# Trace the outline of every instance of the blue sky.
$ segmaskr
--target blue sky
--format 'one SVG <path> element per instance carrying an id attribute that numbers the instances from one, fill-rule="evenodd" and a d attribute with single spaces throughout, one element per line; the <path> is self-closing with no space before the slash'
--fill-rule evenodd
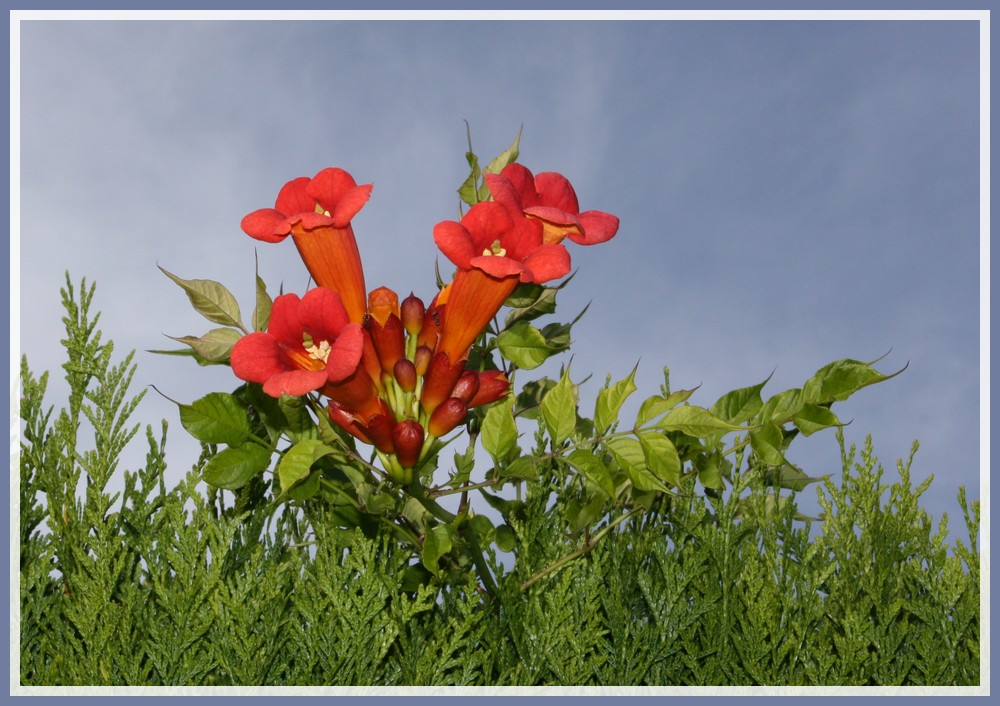
<path id="1" fill-rule="evenodd" d="M 242 215 L 271 203 L 284 181 L 336 165 L 375 185 L 372 199 L 354 222 L 369 284 L 430 297 L 434 287 L 433 224 L 457 216 L 456 188 L 466 175 L 464 118 L 471 123 L 474 149 L 487 159 L 506 147 L 522 124 L 521 162 L 535 171 L 562 171 L 575 185 L 583 208 L 610 211 L 622 219 L 618 237 L 603 246 L 572 249 L 576 277 L 559 298 L 561 319 L 592 306 L 574 330 L 573 377 L 595 376 L 580 391 L 586 413 L 606 373 L 621 379 L 640 361 L 636 401 L 657 391 L 666 364 L 675 388 L 701 387 L 690 402 L 708 407 L 723 393 L 773 376 L 764 393 L 800 386 L 817 368 L 837 358 L 874 359 L 891 350 L 879 369 L 906 373 L 834 407 L 855 444 L 869 433 L 888 474 L 919 438 L 914 479 L 936 475 L 925 505 L 936 517 L 947 510 L 958 533 L 958 485 L 979 496 L 979 29 L 977 23 L 949 21 L 475 22 L 188 22 L 35 21 L 21 24 L 20 338 L 33 370 L 57 370 L 62 361 L 59 292 L 65 272 L 96 282 L 102 329 L 121 352 L 138 349 L 136 390 L 151 384 L 181 402 L 236 385 L 230 371 L 143 352 L 173 345 L 164 335 L 200 334 L 212 327 L 191 310 L 183 293 L 156 269 L 157 264 L 183 277 L 219 279 L 251 310 L 255 252 L 270 290 L 304 291 L 307 275 L 291 244 L 257 244 L 238 229 Z M 150 391 L 136 414 L 144 424 L 168 418 L 171 471 L 178 479 L 198 456 L 171 404 Z M 829 431 L 793 444 L 792 458 L 814 476 L 839 470 L 836 442 Z"/>

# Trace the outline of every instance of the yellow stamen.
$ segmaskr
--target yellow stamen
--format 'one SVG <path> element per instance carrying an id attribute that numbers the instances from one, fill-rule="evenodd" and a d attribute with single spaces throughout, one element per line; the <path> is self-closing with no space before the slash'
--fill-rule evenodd
<path id="1" fill-rule="evenodd" d="M 497 240 L 492 243 L 491 248 L 484 249 L 482 256 L 506 256 L 506 251 L 501 245 L 499 240 Z"/>
<path id="2" fill-rule="evenodd" d="M 310 358 L 321 361 L 325 364 L 328 360 L 331 351 L 331 347 L 328 341 L 325 340 L 320 342 L 318 346 L 316 345 L 306 346 L 304 343 L 304 347 Z"/>

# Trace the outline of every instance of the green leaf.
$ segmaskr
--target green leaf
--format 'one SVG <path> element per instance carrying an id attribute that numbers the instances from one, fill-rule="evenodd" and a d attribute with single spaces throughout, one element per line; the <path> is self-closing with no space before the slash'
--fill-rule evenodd
<path id="1" fill-rule="evenodd" d="M 425 534 L 423 547 L 421 553 L 421 563 L 434 575 L 440 575 L 438 564 L 439 559 L 451 550 L 452 544 L 449 525 L 438 525 Z"/>
<path id="2" fill-rule="evenodd" d="M 731 391 L 719 398 L 709 411 L 725 421 L 736 424 L 750 420 L 759 412 L 763 405 L 760 392 L 770 378 L 756 385 Z"/>
<path id="3" fill-rule="evenodd" d="M 609 468 L 596 456 L 592 450 L 577 448 L 566 457 L 566 461 L 575 469 L 608 497 L 615 497 L 615 485 Z"/>
<path id="4" fill-rule="evenodd" d="M 626 399 L 637 389 L 634 380 L 637 367 L 631 371 L 628 377 L 611 385 L 607 384 L 599 391 L 595 407 L 594 425 L 597 433 L 602 435 L 617 421 L 620 410 Z"/>
<path id="5" fill-rule="evenodd" d="M 702 407 L 685 405 L 671 410 L 656 424 L 657 428 L 667 431 L 678 431 L 696 437 L 704 437 L 719 432 L 742 430 L 743 427 L 726 422 Z"/>
<path id="6" fill-rule="evenodd" d="M 308 439 L 297 442 L 286 451 L 278 465 L 278 473 L 279 483 L 283 493 L 288 491 L 296 483 L 309 475 L 312 465 L 322 457 L 337 452 L 333 448 L 316 439 Z"/>
<path id="7" fill-rule="evenodd" d="M 496 339 L 501 355 L 519 367 L 528 370 L 536 368 L 555 352 L 550 349 L 546 339 L 543 333 L 526 321 L 519 321 L 511 327 L 500 332 Z"/>
<path id="8" fill-rule="evenodd" d="M 641 491 L 647 491 L 670 492 L 668 488 L 646 467 L 645 453 L 639 440 L 632 437 L 620 437 L 608 441 L 606 446 L 620 466 L 630 478 L 634 487 Z"/>
<path id="9" fill-rule="evenodd" d="M 196 354 L 209 363 L 215 363 L 224 364 L 229 362 L 230 354 L 234 345 L 242 336 L 241 332 L 232 328 L 217 328 L 209 331 L 201 337 L 190 336 L 170 337 L 174 340 L 189 346 Z"/>
<path id="10" fill-rule="evenodd" d="M 203 478 L 207 484 L 217 487 L 232 490 L 240 488 L 248 482 L 256 475 L 267 469 L 270 460 L 271 452 L 267 449 L 255 443 L 248 443 L 222 450 L 208 461 L 203 471 Z"/>
<path id="11" fill-rule="evenodd" d="M 229 446 L 238 446 L 247 440 L 250 432 L 250 425 L 246 408 L 231 393 L 210 393 L 189 405 L 180 405 L 180 417 L 182 426 L 193 436 L 201 442 L 214 444 L 225 444 Z"/>
<path id="12" fill-rule="evenodd" d="M 750 431 L 749 437 L 752 449 L 765 464 L 772 466 L 784 466 L 787 462 L 783 456 L 784 438 L 782 430 L 777 424 L 769 423 Z"/>
<path id="13" fill-rule="evenodd" d="M 722 475 L 722 470 L 720 461 L 720 457 L 718 453 L 710 454 L 699 454 L 693 463 L 698 474 L 698 479 L 704 487 L 716 490 L 721 490 L 725 487 Z"/>
<path id="14" fill-rule="evenodd" d="M 498 469 L 499 475 L 503 477 L 510 477 L 533 481 L 538 480 L 538 474 L 535 465 L 535 460 L 533 456 L 523 456 L 516 459 L 511 464 L 501 465 Z"/>
<path id="15" fill-rule="evenodd" d="M 542 398 L 557 384 L 554 380 L 545 377 L 538 380 L 530 381 L 524 385 L 522 391 L 518 394 L 514 414 L 527 419 L 537 419 Z"/>
<path id="16" fill-rule="evenodd" d="M 570 380 L 567 369 L 555 387 L 546 394 L 541 403 L 541 414 L 555 448 L 561 446 L 563 442 L 571 436 L 576 426 L 577 416 L 576 409 L 577 401 L 575 387 Z"/>
<path id="17" fill-rule="evenodd" d="M 240 313 L 238 303 L 234 296 L 220 283 L 210 280 L 195 279 L 185 280 L 174 275 L 163 268 L 159 267 L 162 272 L 185 290 L 194 308 L 207 319 L 214 323 L 242 328 Z"/>
<path id="18" fill-rule="evenodd" d="M 671 393 L 665 396 L 660 395 L 647 398 L 642 404 L 636 418 L 636 427 L 644 426 L 648 422 L 656 418 L 690 398 L 697 389 L 683 390 Z"/>
<path id="19" fill-rule="evenodd" d="M 762 422 L 773 422 L 779 424 L 789 421 L 797 414 L 804 404 L 801 389 L 795 388 L 779 393 L 769 398 L 760 411 L 759 418 Z"/>
<path id="20" fill-rule="evenodd" d="M 508 301 L 514 299 L 516 304 L 521 304 L 510 311 L 505 320 L 505 327 L 509 327 L 519 321 L 528 321 L 533 320 L 543 315 L 555 312 L 556 308 L 556 293 L 559 288 L 545 288 L 538 285 L 528 284 L 519 287 L 536 287 L 540 290 L 533 299 L 524 303 L 528 296 L 518 296 L 518 290 Z"/>
<path id="21" fill-rule="evenodd" d="M 768 468 L 766 475 L 766 479 L 769 484 L 799 492 L 812 483 L 820 482 L 830 477 L 830 474 L 818 477 L 813 477 L 809 476 L 803 471 L 797 467 L 787 462 L 775 468 Z"/>
<path id="22" fill-rule="evenodd" d="M 675 486 L 680 486 L 682 464 L 675 446 L 668 438 L 661 433 L 650 431 L 637 434 L 644 456 L 646 465 L 652 473 L 660 479 Z"/>
<path id="23" fill-rule="evenodd" d="M 519 130 L 511 146 L 502 152 L 492 160 L 488 164 L 483 171 L 484 174 L 493 174 L 500 173 L 504 167 L 511 163 L 515 162 L 519 154 L 519 142 L 523 128 L 523 125 Z M 485 200 L 490 198 L 489 190 L 484 183 L 479 192 L 479 200 Z"/>
<path id="24" fill-rule="evenodd" d="M 804 402 L 821 404 L 845 400 L 858 390 L 866 386 L 889 379 L 902 371 L 886 376 L 871 368 L 869 364 L 849 359 L 844 359 L 829 364 L 820 369 L 802 388 Z"/>
<path id="25" fill-rule="evenodd" d="M 256 288 L 255 306 L 252 316 L 252 322 L 255 331 L 266 331 L 268 324 L 273 302 L 266 290 L 265 284 L 259 274 L 256 277 Z"/>
<path id="26" fill-rule="evenodd" d="M 807 403 L 801 409 L 793 418 L 793 422 L 798 429 L 804 434 L 808 436 L 817 431 L 831 427 L 843 425 L 836 416 L 829 408 L 815 404 Z"/>
<path id="27" fill-rule="evenodd" d="M 498 464 L 516 445 L 518 432 L 513 416 L 513 408 L 515 400 L 514 396 L 508 396 L 500 402 L 492 405 L 487 411 L 481 428 L 480 435 L 484 448 L 493 458 Z"/>

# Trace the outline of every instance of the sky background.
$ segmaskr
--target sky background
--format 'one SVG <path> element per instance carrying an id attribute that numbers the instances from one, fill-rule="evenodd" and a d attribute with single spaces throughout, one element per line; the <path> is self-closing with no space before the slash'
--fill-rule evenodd
<path id="1" fill-rule="evenodd" d="M 134 392 L 150 384 L 182 403 L 237 386 L 230 370 L 144 352 L 177 346 L 163 335 L 199 335 L 216 326 L 202 319 L 157 264 L 182 277 L 219 280 L 240 299 L 246 320 L 252 310 L 255 251 L 268 289 L 304 292 L 308 276 L 291 243 L 259 244 L 239 230 L 241 216 L 272 203 L 282 183 L 332 165 L 346 168 L 361 183 L 375 182 L 372 199 L 354 221 L 369 288 L 387 284 L 401 294 L 433 295 L 435 259 L 433 224 L 458 216 L 457 187 L 467 175 L 465 119 L 471 124 L 473 147 L 484 161 L 506 148 L 523 124 L 520 161 L 534 171 L 562 171 L 575 185 L 582 208 L 612 212 L 622 219 L 618 237 L 602 246 L 570 248 L 577 277 L 560 295 L 559 321 L 592 304 L 574 330 L 573 379 L 594 375 L 581 389 L 581 412 L 589 416 L 604 376 L 623 378 L 639 362 L 636 397 L 623 416 L 657 391 L 667 364 L 674 389 L 702 386 L 690 401 L 709 408 L 722 393 L 770 378 L 765 395 L 800 386 L 821 366 L 838 358 L 877 359 L 883 373 L 910 365 L 902 375 L 834 406 L 852 444 L 871 434 L 889 481 L 915 438 L 922 444 L 912 469 L 915 481 L 936 476 L 924 504 L 935 517 L 948 511 L 953 535 L 964 535 L 956 497 L 960 484 L 979 498 L 979 28 L 973 21 L 352 22 L 30 21 L 21 24 L 20 344 L 33 370 L 58 376 L 63 358 L 60 295 L 65 273 L 96 282 L 103 335 L 115 341 L 118 356 L 137 349 Z M 149 390 L 134 419 L 145 424 L 169 419 L 168 470 L 176 482 L 197 458 L 198 449 L 180 426 L 175 405 Z M 840 471 L 835 434 L 828 431 L 794 442 L 790 458 L 813 476 Z M 66 386 L 50 381 L 50 403 L 64 404 Z M 125 464 L 132 469 L 145 459 L 140 437 Z"/>

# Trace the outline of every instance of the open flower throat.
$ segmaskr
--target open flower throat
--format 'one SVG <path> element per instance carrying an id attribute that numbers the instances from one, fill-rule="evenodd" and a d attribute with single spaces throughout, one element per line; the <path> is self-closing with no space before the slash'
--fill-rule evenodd
<path id="1" fill-rule="evenodd" d="M 404 484 L 413 481 L 413 468 L 438 449 L 437 439 L 464 424 L 471 408 L 490 404 L 508 395 L 510 384 L 501 370 L 466 369 L 470 349 L 520 283 L 541 284 L 566 276 L 571 268 L 564 238 L 586 246 L 612 238 L 618 227 L 618 218 L 598 211 L 579 212 L 575 193 L 564 176 L 546 172 L 535 177 L 520 165 L 512 164 L 485 179 L 494 200 L 473 204 L 460 221 L 442 221 L 432 228 L 434 241 L 456 268 L 453 278 L 427 305 L 412 293 L 401 302 L 395 291 L 382 286 L 367 293 L 358 245 L 351 222 L 370 199 L 372 184 L 359 186 L 347 171 L 326 167 L 313 177 L 294 178 L 281 188 L 273 208 L 259 209 L 242 218 L 242 230 L 259 241 L 277 243 L 290 236 L 316 285 L 302 297 L 285 293 L 274 300 L 266 330 L 244 335 L 231 350 L 230 363 L 238 378 L 263 385 L 264 392 L 273 397 L 317 394 L 332 422 L 364 443 L 374 446 L 391 478 Z"/>

